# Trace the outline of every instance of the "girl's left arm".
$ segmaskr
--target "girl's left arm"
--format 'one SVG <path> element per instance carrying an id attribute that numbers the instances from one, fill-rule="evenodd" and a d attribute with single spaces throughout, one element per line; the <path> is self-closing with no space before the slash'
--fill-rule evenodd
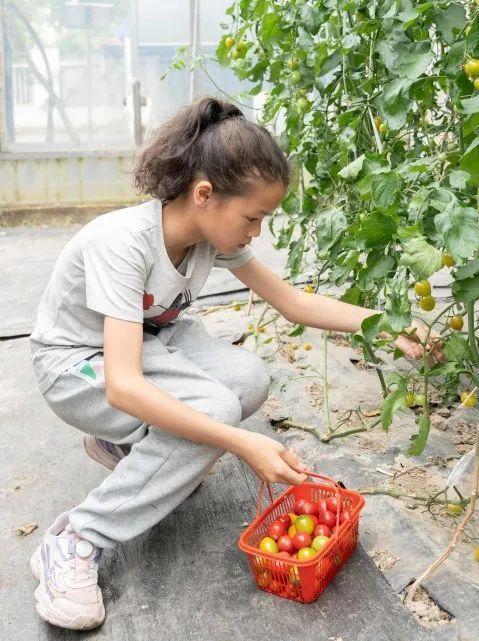
<path id="1" fill-rule="evenodd" d="M 295 323 L 315 328 L 352 333 L 359 331 L 363 320 L 368 317 L 378 313 L 378 311 L 346 303 L 331 297 L 299 291 L 284 281 L 256 258 L 252 258 L 248 263 L 241 267 L 231 270 L 234 275 L 250 289 L 256 293 L 278 311 L 289 321 Z M 401 336 L 396 339 L 396 346 L 411 358 L 422 358 L 423 350 L 417 339 L 424 340 L 428 328 L 413 322 L 417 337 Z M 440 341 L 432 341 L 428 346 L 433 352 L 433 360 L 443 362 L 442 345 Z M 434 339 L 438 337 L 437 333 L 432 331 L 429 338 Z M 384 337 L 389 335 L 382 333 Z"/>
<path id="2" fill-rule="evenodd" d="M 330 297 L 317 294 L 310 294 L 296 289 L 283 280 L 257 259 L 253 257 L 245 266 L 230 270 L 235 276 L 285 317 L 288 321 L 316 328 L 352 333 L 359 331 L 363 320 L 367 317 L 379 312 L 377 311 L 349 304 Z"/>

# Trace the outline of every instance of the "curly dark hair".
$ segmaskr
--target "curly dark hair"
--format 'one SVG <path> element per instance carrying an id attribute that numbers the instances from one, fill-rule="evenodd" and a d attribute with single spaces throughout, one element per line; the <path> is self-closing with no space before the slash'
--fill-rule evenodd
<path id="1" fill-rule="evenodd" d="M 139 156 L 134 171 L 135 186 L 140 194 L 149 195 L 164 202 L 172 200 L 181 195 L 186 195 L 193 180 L 203 176 L 210 181 L 216 194 L 223 196 L 245 195 L 259 178 L 267 182 L 282 182 L 286 188 L 291 180 L 291 167 L 284 153 L 266 128 L 252 122 L 233 104 L 208 96 L 191 105 L 184 107 L 153 134 L 149 143 Z"/>

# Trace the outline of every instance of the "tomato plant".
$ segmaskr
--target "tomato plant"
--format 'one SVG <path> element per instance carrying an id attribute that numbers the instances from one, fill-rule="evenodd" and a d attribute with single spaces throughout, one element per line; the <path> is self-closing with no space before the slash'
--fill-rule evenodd
<path id="1" fill-rule="evenodd" d="M 474 303 L 479 297 L 479 223 L 477 205 L 479 178 L 479 95 L 475 86 L 479 73 L 479 7 L 471 1 L 349 0 L 236 0 L 227 11 L 230 21 L 215 53 L 220 63 L 230 66 L 239 78 L 252 82 L 251 96 L 262 94 L 261 122 L 275 131 L 282 146 L 298 169 L 281 209 L 286 216 L 269 220 L 278 248 L 288 248 L 288 269 L 292 278 L 300 274 L 305 256 L 312 255 L 317 269 L 311 289 L 323 276 L 334 286 L 345 286 L 343 301 L 383 310 L 363 322 L 362 330 L 353 336 L 353 344 L 362 346 L 368 361 L 376 350 L 391 344 L 378 336 L 384 330 L 395 336 L 409 328 L 413 318 L 437 307 L 427 279 L 443 267 L 452 271 L 452 303 L 424 318 L 443 335 L 446 364 L 430 364 L 425 356 L 419 373 L 392 373 L 382 384 L 384 396 L 381 425 L 387 431 L 397 410 L 412 405 L 406 390 L 422 391 L 417 411 L 417 433 L 412 436 L 408 454 L 419 455 L 425 448 L 430 428 L 428 387 L 433 383 L 446 403 L 457 401 L 463 389 L 474 390 L 478 384 L 479 357 Z M 448 321 L 455 316 L 467 316 L 467 331 L 463 334 Z M 414 302 L 413 284 L 420 299 Z"/>

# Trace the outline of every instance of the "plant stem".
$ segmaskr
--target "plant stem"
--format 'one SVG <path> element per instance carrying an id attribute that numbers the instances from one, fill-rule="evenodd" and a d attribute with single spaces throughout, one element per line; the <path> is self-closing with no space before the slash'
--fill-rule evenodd
<path id="1" fill-rule="evenodd" d="M 379 361 L 371 349 L 368 343 L 364 342 L 363 344 L 364 350 L 369 360 L 373 363 L 378 364 Z M 376 367 L 376 372 L 379 378 L 383 393 L 383 397 L 386 397 L 388 392 L 386 383 L 382 371 Z"/>
<path id="2" fill-rule="evenodd" d="M 475 365 L 479 365 L 479 356 L 476 339 L 475 332 L 475 321 L 474 310 L 475 300 L 466 302 L 467 315 L 468 323 L 468 330 L 469 344 Z"/>

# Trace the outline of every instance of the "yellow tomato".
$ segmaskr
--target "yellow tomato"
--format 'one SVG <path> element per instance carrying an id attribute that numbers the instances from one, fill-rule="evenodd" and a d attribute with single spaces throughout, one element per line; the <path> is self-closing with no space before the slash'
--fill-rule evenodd
<path id="1" fill-rule="evenodd" d="M 422 297 L 427 296 L 432 293 L 431 292 L 431 286 L 428 280 L 423 280 L 415 283 L 414 289 L 416 294 Z"/>
<path id="2" fill-rule="evenodd" d="M 304 287 L 304 291 L 307 293 L 313 293 L 315 290 L 313 285 L 312 284 L 308 284 Z"/>
<path id="3" fill-rule="evenodd" d="M 435 308 L 436 302 L 434 296 L 429 295 L 422 298 L 420 299 L 419 304 L 420 308 L 424 310 L 425 311 L 430 311 Z"/>
<path id="4" fill-rule="evenodd" d="M 478 76 L 479 74 L 479 60 L 477 59 L 470 59 L 469 61 L 464 64 L 464 69 L 465 73 L 469 76 Z"/>
<path id="5" fill-rule="evenodd" d="M 460 331 L 463 327 L 464 323 L 462 316 L 456 315 L 450 319 L 449 324 L 450 328 L 456 331 Z"/>
<path id="6" fill-rule="evenodd" d="M 225 39 L 225 46 L 229 49 L 231 49 L 233 46 L 235 42 L 234 38 L 230 36 Z"/>
<path id="7" fill-rule="evenodd" d="M 312 349 L 312 347 L 311 343 L 305 343 L 303 346 L 304 349 L 308 351 Z"/>
<path id="8" fill-rule="evenodd" d="M 476 406 L 477 402 L 477 399 L 475 393 L 471 393 L 470 391 L 466 390 L 461 393 L 460 399 L 461 397 L 461 404 L 465 407 L 471 408 Z"/>
<path id="9" fill-rule="evenodd" d="M 446 252 L 447 253 L 443 253 L 442 258 L 442 265 L 449 267 L 454 266 L 455 264 L 455 260 L 452 255 Z"/>

